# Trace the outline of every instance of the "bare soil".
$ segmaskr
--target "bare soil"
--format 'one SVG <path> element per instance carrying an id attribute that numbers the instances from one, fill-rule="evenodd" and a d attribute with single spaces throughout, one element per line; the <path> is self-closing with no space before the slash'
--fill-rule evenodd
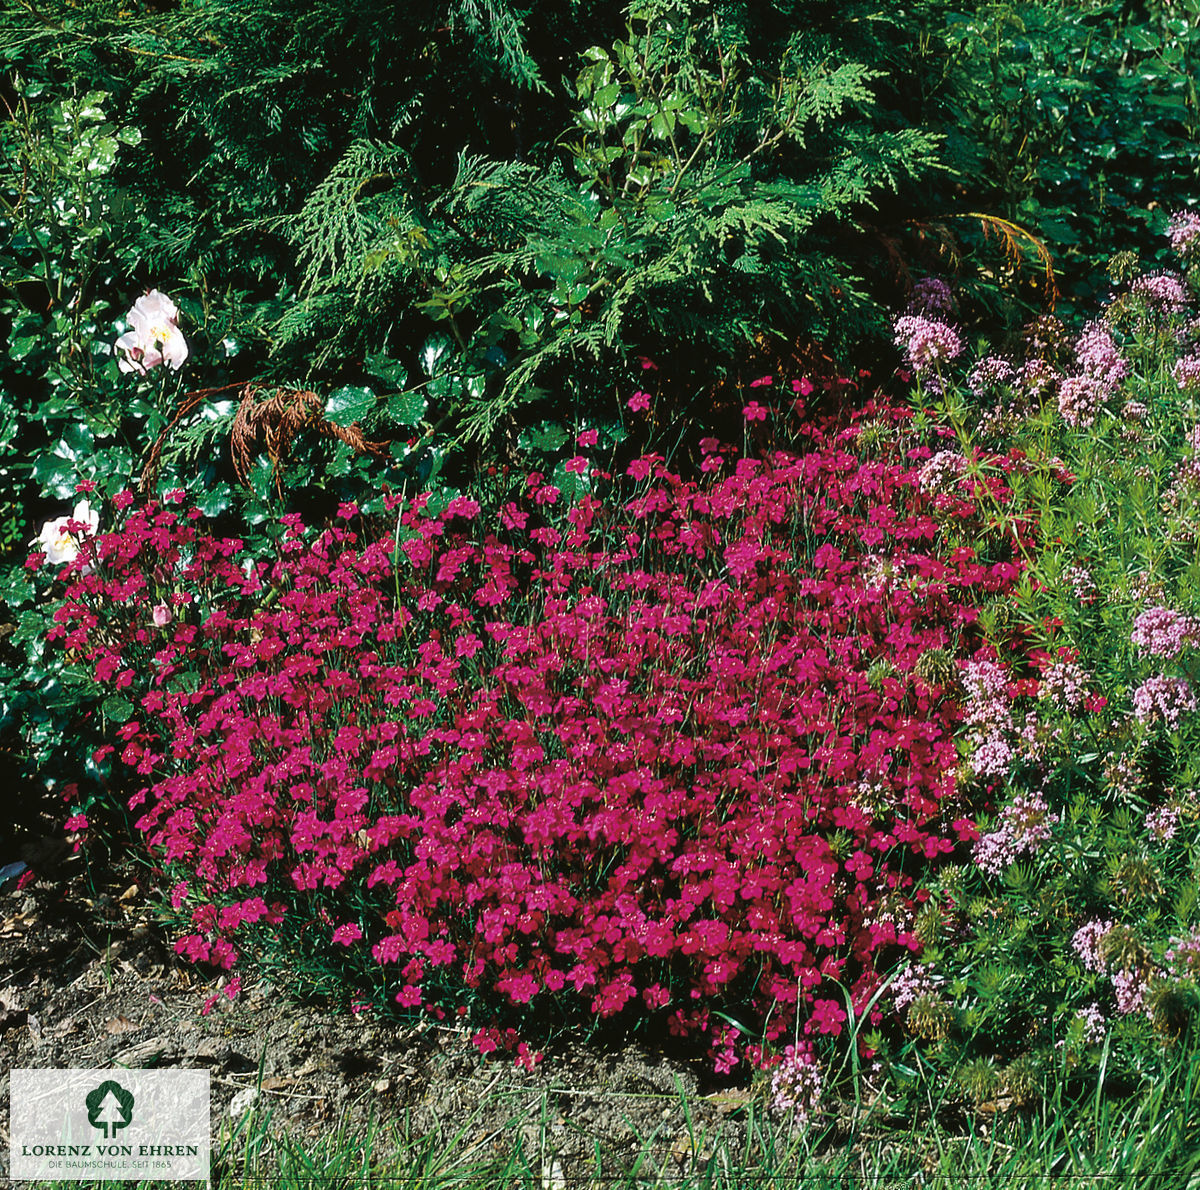
<path id="1" fill-rule="evenodd" d="M 176 956 L 153 917 L 132 864 L 115 863 L 99 875 L 50 833 L 22 841 L 20 856 L 35 874 L 20 889 L 13 878 L 0 885 L 0 1103 L 6 1103 L 10 1068 L 202 1068 L 211 1074 L 213 1134 L 218 1136 L 236 1094 L 258 1090 L 260 1108 L 270 1108 L 272 1125 L 301 1140 L 314 1140 L 345 1121 L 353 1133 L 370 1121 L 407 1126 L 408 1135 L 453 1137 L 464 1129 L 458 1150 L 474 1149 L 474 1157 L 510 1151 L 518 1130 L 531 1164 L 543 1141 L 559 1155 L 546 1186 L 572 1184 L 571 1170 L 593 1170 L 596 1142 L 620 1165 L 649 1146 L 658 1166 L 681 1173 L 709 1153 L 691 1151 L 693 1135 L 710 1146 L 719 1135 L 736 1149 L 743 1140 L 748 1089 L 715 1085 L 703 1065 L 635 1044 L 609 1046 L 558 1044 L 532 1072 L 514 1066 L 510 1057 L 483 1061 L 471 1045 L 468 1031 L 434 1024 L 418 1026 L 321 1004 L 297 1002 L 282 989 L 250 978 L 232 1003 L 223 994 L 206 1016 L 201 1010 L 217 986 Z M 0 1113 L 0 1150 L 8 1147 L 6 1113 Z M 687 1095 L 691 1128 L 684 1114 L 680 1093 Z"/>

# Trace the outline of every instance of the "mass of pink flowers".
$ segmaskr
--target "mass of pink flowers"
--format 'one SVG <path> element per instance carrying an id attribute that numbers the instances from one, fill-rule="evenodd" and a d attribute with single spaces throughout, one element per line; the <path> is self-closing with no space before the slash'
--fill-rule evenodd
<path id="1" fill-rule="evenodd" d="M 1051 836 L 1052 829 L 1060 821 L 1059 816 L 1051 812 L 1043 796 L 1038 793 L 1018 794 L 1000 813 L 996 830 L 983 835 L 975 845 L 975 859 L 981 870 L 993 876 L 999 876 L 1023 855 L 1033 856 Z"/>
<path id="2" fill-rule="evenodd" d="M 1184 614 L 1163 606 L 1153 606 L 1140 613 L 1135 620 L 1131 636 L 1132 643 L 1139 649 L 1152 655 L 1167 658 L 1177 658 L 1186 647 L 1193 647 L 1200 638 L 1200 625 L 1194 616 Z"/>
<path id="3" fill-rule="evenodd" d="M 840 983 L 864 1006 L 896 959 L 920 946 L 907 930 L 923 867 L 976 835 L 955 791 L 957 703 L 918 663 L 931 650 L 968 646 L 979 599 L 1008 590 L 1019 568 L 961 547 L 941 557 L 930 498 L 917 480 L 932 451 L 912 447 L 866 461 L 854 454 L 858 422 L 809 428 L 807 449 L 725 464 L 719 459 L 699 482 L 683 480 L 654 455 L 634 459 L 623 476 L 592 467 L 593 491 L 572 503 L 538 471 L 494 514 L 461 497 L 435 515 L 426 496 L 390 501 L 394 522 L 365 530 L 354 505 L 322 532 L 286 516 L 275 560 L 248 559 L 240 541 L 215 537 L 181 491 L 140 506 L 124 493 L 90 546 L 91 572 L 72 562 L 55 644 L 86 660 L 100 685 L 137 699 L 115 747 L 143 783 L 130 802 L 188 923 L 175 945 L 180 954 L 225 969 L 285 936 L 341 955 L 406 1006 L 438 1013 L 489 1004 L 510 1013 L 544 1000 L 602 1018 L 629 1011 L 661 1015 L 676 1034 L 703 1031 L 723 1054 L 731 1036 L 710 1014 L 725 1005 L 765 1022 L 768 1042 L 795 1030 L 837 1036 L 846 1024 Z M 969 487 L 938 508 L 939 521 L 979 514 Z M 864 572 L 883 553 L 899 580 L 883 591 Z M 902 426 L 907 413 L 869 408 L 864 414 Z M 886 796 L 864 805 L 863 783 Z M 867 680 L 881 658 L 888 676 Z"/>

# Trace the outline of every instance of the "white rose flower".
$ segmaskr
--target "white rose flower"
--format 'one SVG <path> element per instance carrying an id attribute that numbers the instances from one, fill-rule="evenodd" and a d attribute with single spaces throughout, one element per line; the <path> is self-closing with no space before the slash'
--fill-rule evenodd
<path id="1" fill-rule="evenodd" d="M 119 354 L 118 365 L 121 371 L 144 373 L 164 363 L 173 370 L 177 370 L 187 358 L 189 353 L 188 345 L 178 326 L 178 308 L 167 296 L 155 289 L 139 298 L 126 317 L 133 328 L 117 340 L 116 347 Z"/>
<path id="2" fill-rule="evenodd" d="M 76 506 L 72 514 L 44 524 L 35 543 L 46 555 L 47 561 L 54 565 L 61 565 L 74 561 L 78 555 L 80 547 L 80 537 L 68 531 L 68 523 L 77 522 L 87 526 L 87 535 L 91 536 L 96 532 L 99 522 L 99 514 L 92 510 L 86 500 L 82 500 Z"/>

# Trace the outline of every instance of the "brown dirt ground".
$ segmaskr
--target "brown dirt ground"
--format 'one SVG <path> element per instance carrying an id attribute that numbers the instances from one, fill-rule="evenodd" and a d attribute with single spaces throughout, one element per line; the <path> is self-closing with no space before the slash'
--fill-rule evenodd
<path id="1" fill-rule="evenodd" d="M 119 864 L 89 882 L 81 858 L 50 833 L 25 841 L 20 854 L 37 875 L 20 890 L 11 879 L 0 888 L 0 1103 L 6 1103 L 9 1068 L 204 1068 L 211 1073 L 213 1134 L 218 1136 L 235 1094 L 260 1085 L 261 1105 L 271 1109 L 272 1125 L 303 1141 L 316 1140 L 345 1119 L 354 1130 L 373 1117 L 384 1124 L 406 1122 L 413 1137 L 438 1129 L 448 1138 L 467 1126 L 460 1148 L 477 1147 L 475 1157 L 511 1150 L 514 1129 L 523 1135 L 527 1160 L 538 1153 L 542 1124 L 559 1161 L 548 1187 L 573 1185 L 571 1170 L 593 1171 L 596 1142 L 619 1164 L 632 1163 L 645 1137 L 664 1171 L 683 1175 L 720 1135 L 736 1153 L 744 1142 L 748 1089 L 715 1086 L 703 1066 L 632 1044 L 607 1047 L 560 1044 L 530 1073 L 514 1066 L 510 1059 L 482 1061 L 463 1030 L 433 1025 L 420 1027 L 293 1000 L 266 982 L 249 980 L 234 1003 L 222 996 L 207 1017 L 200 1010 L 215 987 L 175 955 L 153 918 L 132 868 Z M 693 1130 L 684 1118 L 679 1090 L 687 1094 Z M 690 1135 L 707 1142 L 693 1154 Z M 2 1127 L 0 1149 L 8 1150 L 7 1127 Z"/>

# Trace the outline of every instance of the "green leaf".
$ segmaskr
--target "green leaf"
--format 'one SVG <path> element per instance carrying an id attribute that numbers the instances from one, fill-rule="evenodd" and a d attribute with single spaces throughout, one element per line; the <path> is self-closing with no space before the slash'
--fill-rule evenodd
<path id="1" fill-rule="evenodd" d="M 229 508 L 232 502 L 232 491 L 228 483 L 221 481 L 214 485 L 203 487 L 196 499 L 196 505 L 206 517 L 215 517 L 224 512 Z"/>
<path id="2" fill-rule="evenodd" d="M 373 392 L 365 387 L 346 386 L 333 392 L 326 401 L 325 417 L 339 425 L 344 426 L 361 421 L 376 407 L 377 400 Z"/>
<path id="3" fill-rule="evenodd" d="M 567 441 L 567 432 L 560 424 L 544 421 L 539 425 L 523 431 L 518 440 L 521 448 L 526 451 L 555 452 Z"/>
<path id="4" fill-rule="evenodd" d="M 91 458 L 94 452 L 94 438 L 90 430 L 83 423 L 75 423 L 67 427 L 62 438 L 49 451 L 42 454 L 36 459 L 33 468 L 33 477 L 41 484 L 43 491 L 57 499 L 70 499 L 75 493 L 75 485 L 83 470 L 82 461 Z"/>
<path id="5" fill-rule="evenodd" d="M 416 426 L 426 411 L 428 403 L 420 392 L 409 391 L 397 393 L 387 401 L 387 414 L 391 421 L 402 426 Z"/>
<path id="6" fill-rule="evenodd" d="M 408 381 L 408 372 L 400 362 L 383 353 L 371 353 L 366 356 L 365 363 L 368 374 L 379 380 L 392 391 L 401 390 Z"/>
<path id="7" fill-rule="evenodd" d="M 113 695 L 103 700 L 102 711 L 105 717 L 115 723 L 126 723 L 132 716 L 134 707 L 128 700 L 119 695 Z"/>

